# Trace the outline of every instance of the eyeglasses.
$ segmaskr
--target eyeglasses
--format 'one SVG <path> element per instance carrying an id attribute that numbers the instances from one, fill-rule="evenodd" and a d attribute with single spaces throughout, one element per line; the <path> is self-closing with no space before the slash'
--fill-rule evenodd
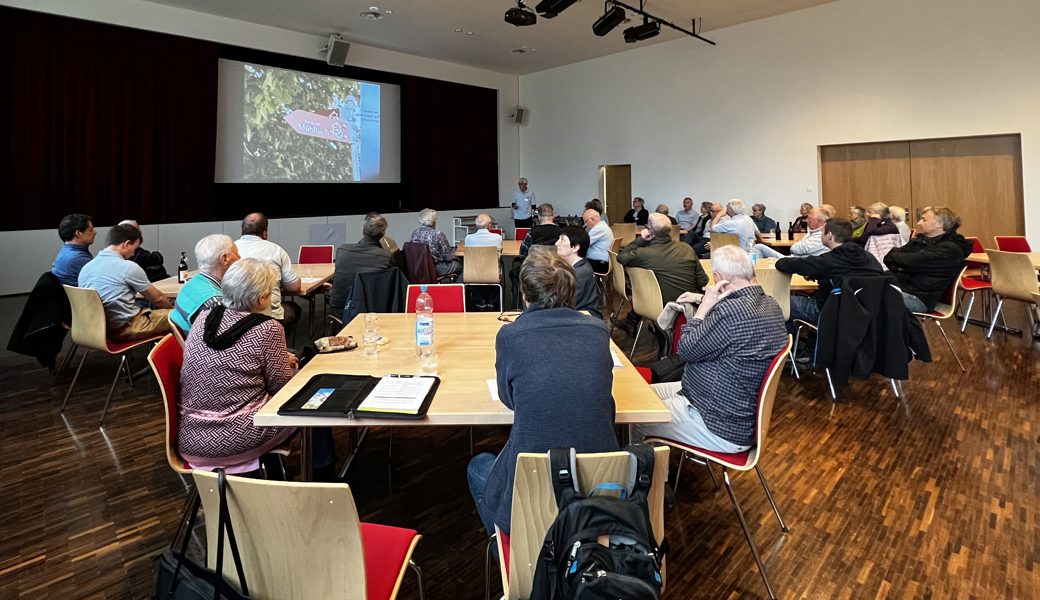
<path id="1" fill-rule="evenodd" d="M 502 312 L 497 318 L 497 320 L 507 323 L 514 321 L 521 314 L 520 312 L 512 313 L 506 313 Z"/>

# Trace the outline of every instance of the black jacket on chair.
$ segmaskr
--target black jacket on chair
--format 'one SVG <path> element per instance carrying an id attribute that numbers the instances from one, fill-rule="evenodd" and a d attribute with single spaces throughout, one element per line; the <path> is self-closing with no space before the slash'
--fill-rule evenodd
<path id="1" fill-rule="evenodd" d="M 368 312 L 397 313 L 404 312 L 406 306 L 408 281 L 396 267 L 385 270 L 355 274 L 350 297 L 345 306 L 343 316 L 343 324 L 347 325 L 357 314 Z"/>
<path id="2" fill-rule="evenodd" d="M 866 379 L 872 373 L 878 373 L 884 377 L 902 380 L 909 379 L 908 363 L 914 358 L 931 363 L 931 354 L 922 326 L 905 307 L 894 277 L 890 275 L 861 277 L 845 277 L 840 288 L 835 288 L 823 307 L 820 316 L 816 360 L 817 367 L 829 368 L 836 384 L 846 384 L 850 375 Z"/>
<path id="3" fill-rule="evenodd" d="M 12 333 L 7 350 L 36 357 L 43 366 L 53 368 L 68 330 L 65 325 L 71 325 L 71 308 L 68 298 L 58 278 L 52 272 L 45 272 L 39 279 L 31 292 L 21 315 Z"/>

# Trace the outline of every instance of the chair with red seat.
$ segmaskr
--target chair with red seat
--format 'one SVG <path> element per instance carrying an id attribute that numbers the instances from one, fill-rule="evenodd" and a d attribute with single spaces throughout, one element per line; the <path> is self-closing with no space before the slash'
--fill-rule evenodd
<path id="1" fill-rule="evenodd" d="M 488 230 L 492 233 L 497 234 L 504 237 L 504 230 L 501 228 L 489 227 Z"/>
<path id="2" fill-rule="evenodd" d="M 328 264 L 334 262 L 334 257 L 335 247 L 332 245 L 300 245 L 298 255 L 298 264 Z"/>
<path id="3" fill-rule="evenodd" d="M 1031 252 L 1031 247 L 1025 236 L 994 236 L 995 243 L 998 251 L 1009 252 L 1027 253 Z"/>
<path id="4" fill-rule="evenodd" d="M 516 227 L 515 230 L 515 240 L 521 241 L 524 240 L 529 233 L 532 228 L 524 227 Z"/>
<path id="5" fill-rule="evenodd" d="M 127 354 L 130 350 L 161 339 L 164 334 L 159 334 L 143 339 L 126 342 L 112 342 L 107 339 L 107 324 L 105 310 L 99 294 L 93 289 L 63 285 L 72 309 L 72 324 L 71 335 L 74 345 L 84 348 L 84 353 L 65 397 L 60 410 L 64 411 L 72 391 L 77 381 L 86 359 L 91 350 L 98 350 L 121 358 L 119 367 L 111 384 L 98 426 L 102 426 L 117 382 L 124 370 L 132 388 L 134 375 L 128 361 Z"/>
<path id="6" fill-rule="evenodd" d="M 674 440 L 657 437 L 648 437 L 645 441 L 651 443 L 658 443 L 673 447 L 682 452 L 679 466 L 681 470 L 683 456 L 689 455 L 722 468 L 724 483 L 739 522 L 742 528 L 770 598 L 776 598 L 756 544 L 749 530 L 744 516 L 733 490 L 729 475 L 729 470 L 742 471 L 755 470 L 784 534 L 789 531 L 778 509 L 758 464 L 759 460 L 763 453 L 770 423 L 772 409 L 784 361 L 791 350 L 792 342 L 790 336 L 787 344 L 774 358 L 764 377 L 759 391 L 756 433 L 756 442 L 749 450 L 734 454 L 721 453 Z"/>
<path id="7" fill-rule="evenodd" d="M 965 267 L 936 304 L 933 310 L 927 313 L 914 313 L 914 316 L 922 320 L 929 319 L 934 321 L 942 334 L 962 371 L 967 372 L 954 348 L 940 322 L 950 318 L 956 314 L 957 299 L 957 291 L 963 280 L 967 267 Z M 965 316 L 965 323 L 967 320 L 967 316 Z"/>
<path id="8" fill-rule="evenodd" d="M 414 313 L 416 301 L 422 287 L 426 287 L 428 292 L 433 299 L 435 312 L 465 312 L 465 284 L 428 284 L 424 285 L 408 285 L 405 313 Z"/>
<path id="9" fill-rule="evenodd" d="M 411 557 L 421 537 L 415 530 L 360 522 L 350 488 L 347 484 L 278 482 L 227 476 L 227 502 L 231 521 L 234 525 L 245 577 L 253 600 L 293 598 L 332 598 L 354 600 L 389 600 L 396 597 L 407 568 L 411 568 L 418 576 L 419 596 L 423 597 L 421 570 Z M 195 470 L 194 479 L 207 515 L 217 514 L 219 502 L 216 473 Z M 208 559 L 211 570 L 215 565 L 218 519 L 206 519 Z M 238 574 L 231 570 L 224 573 L 225 580 L 238 586 Z"/>
<path id="10" fill-rule="evenodd" d="M 960 279 L 960 301 L 963 305 L 963 298 L 966 293 L 971 295 L 966 309 L 963 314 L 961 329 L 962 334 L 965 332 L 975 300 L 976 292 L 981 292 L 983 296 L 983 312 L 987 315 L 989 311 L 988 292 L 992 290 L 992 285 L 987 275 L 983 275 L 989 268 L 986 263 L 968 261 L 964 273 Z M 986 253 L 978 237 L 965 237 L 973 243 L 972 253 Z"/>

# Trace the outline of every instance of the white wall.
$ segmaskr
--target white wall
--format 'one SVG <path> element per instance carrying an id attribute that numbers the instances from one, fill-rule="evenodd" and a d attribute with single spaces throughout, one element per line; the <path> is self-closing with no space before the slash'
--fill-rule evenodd
<path id="1" fill-rule="evenodd" d="M 88 2 L 71 2 L 67 0 L 0 0 L 2 5 L 207 40 L 308 58 L 318 58 L 327 38 L 295 32 L 138 0 L 92 0 Z M 348 60 L 349 65 L 497 89 L 499 106 L 499 180 L 498 205 L 509 206 L 519 172 L 519 130 L 506 116 L 512 106 L 518 105 L 518 77 L 352 43 Z M 8 257 L 0 271 L 0 295 L 28 292 L 40 274 L 48 270 L 61 243 L 57 236 L 57 222 L 53 230 L 0 232 L 0 255 Z M 145 230 L 145 247 L 160 250 L 166 259 L 167 270 L 175 269 L 179 251 L 187 251 L 190 258 L 195 242 L 204 234 L 224 231 L 234 238 L 238 237 L 238 222 L 233 224 L 209 223 L 161 225 L 154 237 Z M 347 240 L 354 242 L 360 235 L 361 216 L 345 217 L 322 217 L 300 221 L 286 240 L 277 240 L 294 256 L 299 244 L 306 243 L 306 222 L 348 222 Z M 390 235 L 400 242 L 408 237 L 417 222 L 414 212 L 389 216 Z M 445 211 L 438 225 L 450 235 L 450 214 L 475 214 L 481 210 L 472 209 L 461 211 Z M 491 210 L 498 221 L 512 226 L 507 210 Z M 277 239 L 279 222 L 290 224 L 299 220 L 272 220 L 272 239 Z M 94 253 L 104 247 L 104 231 L 99 231 Z"/>
<path id="2" fill-rule="evenodd" d="M 1026 234 L 1040 245 L 1040 38 L 1040 2 L 1033 0 L 842 0 L 829 4 L 709 33 L 716 47 L 688 38 L 520 77 L 521 103 L 530 109 L 530 122 L 521 132 L 521 167 L 541 199 L 552 201 L 563 211 L 576 210 L 597 194 L 598 165 L 631 163 L 633 194 L 643 196 L 651 207 L 666 201 L 676 211 L 687 194 L 698 200 L 724 201 L 732 196 L 766 204 L 774 217 L 789 222 L 801 202 L 819 202 L 817 146 L 843 143 L 1013 133 L 1022 133 Z"/>

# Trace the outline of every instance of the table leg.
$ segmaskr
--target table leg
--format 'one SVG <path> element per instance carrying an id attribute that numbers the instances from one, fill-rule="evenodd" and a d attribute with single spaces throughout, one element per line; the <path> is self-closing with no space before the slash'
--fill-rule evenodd
<path id="1" fill-rule="evenodd" d="M 304 426 L 301 430 L 301 479 L 306 482 L 313 481 L 313 468 L 312 439 L 311 428 Z"/>
<path id="2" fill-rule="evenodd" d="M 314 328 L 316 307 L 315 296 L 316 295 L 312 294 L 307 297 L 308 298 L 310 313 L 309 318 L 308 339 L 311 340 L 314 338 Z"/>
<path id="3" fill-rule="evenodd" d="M 350 467 L 353 461 L 357 456 L 360 450 L 360 447 L 368 431 L 368 427 L 363 427 L 355 443 L 353 440 L 354 436 L 352 432 L 351 437 L 351 451 L 338 473 L 338 477 L 342 479 L 346 474 Z"/>

